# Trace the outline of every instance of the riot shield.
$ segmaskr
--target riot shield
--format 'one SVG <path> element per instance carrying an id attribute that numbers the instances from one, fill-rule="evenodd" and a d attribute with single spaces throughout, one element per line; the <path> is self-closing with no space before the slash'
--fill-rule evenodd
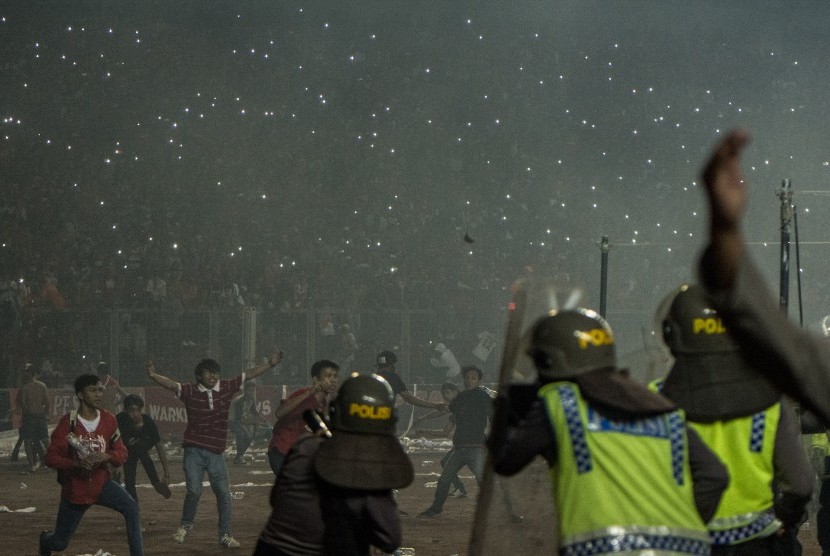
<path id="1" fill-rule="evenodd" d="M 505 554 L 554 554 L 557 546 L 557 521 L 549 483 L 547 463 L 539 457 L 518 474 L 509 478 L 498 476 L 493 472 L 488 456 L 469 543 L 469 555 Z M 558 310 L 577 307 L 581 297 L 580 290 L 558 288 L 553 282 L 542 280 L 527 280 L 514 284 L 512 300 L 508 308 L 506 334 L 499 375 L 499 390 L 511 389 L 511 393 L 534 397 L 537 377 L 533 363 L 526 353 L 531 328 L 537 320 Z"/>

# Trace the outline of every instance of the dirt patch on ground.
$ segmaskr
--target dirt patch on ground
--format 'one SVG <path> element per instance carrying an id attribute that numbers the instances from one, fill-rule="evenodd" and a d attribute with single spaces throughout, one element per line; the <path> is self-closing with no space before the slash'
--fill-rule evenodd
<path id="1" fill-rule="evenodd" d="M 429 507 L 434 494 L 442 451 L 423 450 L 412 454 L 416 475 L 415 484 L 399 493 L 399 507 L 403 512 L 404 546 L 414 548 L 415 554 L 423 556 L 467 555 L 478 490 L 471 474 L 466 469 L 460 474 L 470 493 L 467 498 L 448 498 L 443 515 L 433 518 L 418 518 L 417 514 Z M 511 521 L 504 506 L 501 486 L 494 489 L 493 504 L 486 528 L 486 554 L 552 554 L 553 532 L 548 481 L 545 467 L 539 462 L 527 472 L 507 483 L 516 511 L 524 517 L 518 524 Z M 37 555 L 37 539 L 40 531 L 53 528 L 59 500 L 59 487 L 51 470 L 22 475 L 23 465 L 8 463 L 8 454 L 0 454 L 0 505 L 15 510 L 35 507 L 31 512 L 0 513 L 0 526 L 3 532 L 0 553 L 18 556 Z M 172 469 L 173 497 L 167 501 L 151 489 L 140 468 L 138 482 L 144 484 L 138 490 L 141 505 L 146 555 L 151 556 L 228 554 L 217 543 L 217 516 L 215 498 L 209 488 L 204 490 L 197 517 L 197 523 L 184 545 L 175 543 L 171 537 L 178 526 L 184 493 L 182 464 L 175 454 Z M 270 513 L 268 497 L 273 478 L 262 451 L 252 454 L 257 458 L 250 465 L 240 466 L 229 463 L 232 491 L 242 493 L 242 498 L 234 500 L 233 533 L 243 547 L 230 553 L 251 554 L 262 526 Z M 127 556 L 126 532 L 120 515 L 106 508 L 94 507 L 88 511 L 65 555 L 95 554 L 99 549 L 120 556 Z M 801 534 L 806 556 L 818 556 L 820 552 L 809 527 Z"/>

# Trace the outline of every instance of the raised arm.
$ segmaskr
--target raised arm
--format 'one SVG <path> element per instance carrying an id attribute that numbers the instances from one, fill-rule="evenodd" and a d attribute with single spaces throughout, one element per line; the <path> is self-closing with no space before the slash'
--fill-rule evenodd
<path id="1" fill-rule="evenodd" d="M 319 383 L 310 388 L 304 394 L 282 400 L 275 412 L 275 417 L 279 419 L 291 413 L 304 402 L 304 401 L 313 396 L 324 391 L 324 384 Z"/>
<path id="2" fill-rule="evenodd" d="M 114 385 L 116 390 L 122 398 L 127 396 L 129 392 L 127 392 L 123 389 L 118 381 L 114 381 Z"/>
<path id="3" fill-rule="evenodd" d="M 281 361 L 283 357 L 283 353 L 280 349 L 274 352 L 262 363 L 245 371 L 245 376 L 246 380 L 250 380 L 262 375 L 265 371 L 278 365 Z"/>
<path id="4" fill-rule="evenodd" d="M 721 289 L 729 288 L 733 285 L 745 247 L 741 227 L 741 221 L 747 202 L 746 184 L 741 168 L 741 153 L 750 140 L 748 134 L 740 129 L 731 132 L 717 145 L 703 171 L 702 176 L 710 207 L 710 244 L 708 249 L 712 265 L 717 271 L 707 276 L 713 283 L 711 285 Z"/>
<path id="5" fill-rule="evenodd" d="M 407 390 L 402 391 L 398 394 L 407 402 L 415 406 L 438 410 L 447 410 L 447 404 L 443 402 L 431 402 L 417 397 Z"/>
<path id="6" fill-rule="evenodd" d="M 421 423 L 424 421 L 447 415 L 447 412 L 443 410 L 435 410 L 421 417 L 414 419 L 413 426 L 417 427 Z"/>
<path id="7" fill-rule="evenodd" d="M 449 438 L 455 430 L 455 423 L 453 419 L 450 419 L 442 429 L 418 429 L 416 432 L 417 435 L 427 438 Z"/>
<path id="8" fill-rule="evenodd" d="M 157 373 L 153 362 L 149 361 L 146 366 L 148 377 L 163 387 L 174 392 L 178 393 L 179 387 L 179 383 L 167 377 Z"/>
<path id="9" fill-rule="evenodd" d="M 781 391 L 799 401 L 826 422 L 830 422 L 830 345 L 794 325 L 780 309 L 774 295 L 769 291 L 761 274 L 748 255 L 741 230 L 741 222 L 747 198 L 746 186 L 740 166 L 742 151 L 749 139 L 744 131 L 732 131 L 717 145 L 702 174 L 710 209 L 710 239 L 699 266 L 701 281 L 730 331 L 742 346 L 743 352 L 752 365 Z"/>

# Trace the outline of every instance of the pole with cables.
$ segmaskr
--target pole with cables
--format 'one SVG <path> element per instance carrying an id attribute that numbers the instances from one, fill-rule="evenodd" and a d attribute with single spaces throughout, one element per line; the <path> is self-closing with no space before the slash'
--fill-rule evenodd
<path id="1" fill-rule="evenodd" d="M 607 235 L 602 235 L 600 244 L 601 256 L 601 273 L 600 296 L 600 308 L 599 313 L 604 318 L 606 317 L 607 297 L 608 262 L 608 255 L 610 248 L 609 239 Z"/>
<path id="2" fill-rule="evenodd" d="M 790 179 L 783 179 L 781 188 L 777 192 L 781 205 L 780 210 L 781 231 L 780 254 L 780 282 L 779 305 L 784 312 L 788 313 L 789 295 L 790 244 L 790 231 L 793 218 L 793 208 L 792 201 L 793 191 Z"/>

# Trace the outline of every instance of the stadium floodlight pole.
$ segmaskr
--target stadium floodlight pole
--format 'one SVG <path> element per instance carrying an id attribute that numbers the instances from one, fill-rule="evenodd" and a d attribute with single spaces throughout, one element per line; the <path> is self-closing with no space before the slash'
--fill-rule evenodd
<path id="1" fill-rule="evenodd" d="M 610 250 L 610 245 L 608 235 L 603 235 L 600 242 L 601 258 L 600 307 L 599 313 L 604 318 L 606 317 L 607 297 L 608 258 L 608 254 Z"/>
<path id="2" fill-rule="evenodd" d="M 793 191 L 790 179 L 783 179 L 781 188 L 777 192 L 781 204 L 780 209 L 780 228 L 781 232 L 780 253 L 780 281 L 779 304 L 781 309 L 786 313 L 788 312 L 789 296 L 790 245 L 790 231 L 794 213 L 792 202 Z"/>

